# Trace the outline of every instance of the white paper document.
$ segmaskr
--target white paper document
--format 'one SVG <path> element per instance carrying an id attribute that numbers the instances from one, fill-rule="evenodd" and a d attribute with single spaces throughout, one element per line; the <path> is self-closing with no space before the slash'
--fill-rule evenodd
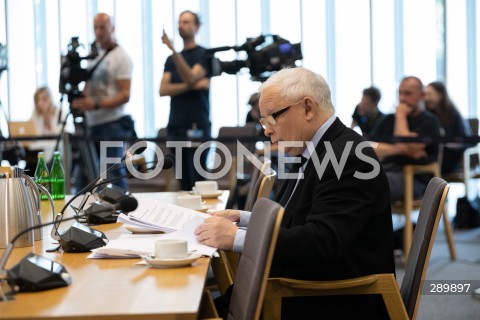
<path id="1" fill-rule="evenodd" d="M 110 240 L 106 246 L 92 250 L 92 254 L 87 257 L 88 259 L 103 258 L 137 258 L 143 255 L 149 255 L 154 253 L 154 244 L 157 239 L 178 238 L 183 239 L 188 241 L 188 251 L 211 257 L 213 256 L 217 256 L 217 249 L 215 248 L 200 244 L 195 239 L 193 232 L 182 232 L 196 227 L 192 225 L 184 230 L 161 235 L 144 235 L 126 234 L 114 240 Z"/>
<path id="2" fill-rule="evenodd" d="M 154 230 L 169 232 L 175 231 L 183 228 L 189 220 L 195 216 L 206 217 L 210 216 L 207 214 L 198 212 L 194 210 L 178 206 L 158 200 L 144 197 L 140 200 L 136 211 L 130 212 L 128 216 L 121 214 L 118 218 L 117 222 L 134 225 L 138 227 L 151 228 Z"/>
<path id="3" fill-rule="evenodd" d="M 127 216 L 123 214 L 119 216 L 118 222 L 129 223 L 137 226 L 146 227 L 150 227 L 155 230 L 162 230 L 170 233 L 160 235 L 150 234 L 146 235 L 132 234 L 125 234 L 115 240 L 110 240 L 106 246 L 92 250 L 93 253 L 86 258 L 90 259 L 99 258 L 134 258 L 154 253 L 154 242 L 159 239 L 176 238 L 187 240 L 189 252 L 195 252 L 202 255 L 211 256 L 217 256 L 216 250 L 218 249 L 201 244 L 195 239 L 194 231 L 197 226 L 204 222 L 205 218 L 210 217 L 210 215 L 198 212 L 153 199 L 142 198 L 138 208 Z"/>

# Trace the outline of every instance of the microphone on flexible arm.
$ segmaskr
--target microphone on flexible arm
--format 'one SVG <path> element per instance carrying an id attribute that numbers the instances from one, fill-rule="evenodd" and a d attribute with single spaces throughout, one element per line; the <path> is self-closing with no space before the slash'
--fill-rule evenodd
<path id="1" fill-rule="evenodd" d="M 51 222 L 35 225 L 25 229 L 15 235 L 9 243 L 0 259 L 0 276 L 6 276 L 7 280 L 14 292 L 41 291 L 66 286 L 70 284 L 72 280 L 70 275 L 64 266 L 54 261 L 34 253 L 29 253 L 10 269 L 6 271 L 5 266 L 14 246 L 14 244 L 21 236 L 30 231 L 50 225 L 55 224 L 56 220 Z M 137 200 L 132 197 L 126 197 L 113 206 L 94 212 L 83 214 L 79 216 L 86 216 L 102 212 L 112 212 L 117 210 L 128 211 L 133 211 L 137 208 L 138 204 Z M 78 217 L 69 217 L 62 220 L 66 221 L 75 219 Z M 94 241 L 98 241 L 93 235 L 89 240 Z"/>
<path id="2" fill-rule="evenodd" d="M 57 216 L 51 232 L 51 237 L 58 241 L 64 252 L 87 252 L 99 247 L 104 246 L 106 237 L 103 233 L 83 224 L 77 222 L 71 226 L 68 230 L 61 234 L 58 233 L 58 226 L 61 222 L 66 209 L 82 192 L 87 192 L 87 195 L 82 203 L 77 210 L 81 211 L 85 203 L 89 193 L 88 192 L 103 184 L 106 184 L 117 180 L 121 178 L 116 178 L 104 181 L 100 178 L 93 181 L 83 189 L 78 194 L 68 201 Z M 117 217 L 112 215 L 112 211 L 106 214 L 95 211 L 101 209 L 99 208 L 95 208 L 91 209 L 94 211 L 91 215 L 87 215 L 87 222 L 98 224 L 116 222 Z M 162 168 L 167 169 L 172 167 L 174 163 L 172 156 L 166 156 L 156 163 L 162 165 Z M 109 168 L 106 172 L 111 171 L 113 167 L 120 168 L 120 162 Z M 126 157 L 126 154 L 122 159 L 123 162 Z M 94 236 L 95 241 L 91 240 Z M 123 210 L 121 211 L 128 212 L 127 210 Z"/>
<path id="3" fill-rule="evenodd" d="M 93 180 L 83 188 L 74 196 L 66 203 L 60 212 L 63 216 L 64 210 L 79 196 L 94 189 L 98 181 L 102 180 L 101 176 L 103 175 L 107 175 L 107 173 L 118 168 L 125 160 L 129 155 L 134 155 L 142 153 L 146 148 L 146 143 L 148 143 L 144 140 L 138 140 L 132 145 L 137 145 L 135 144 L 140 143 L 143 145 L 131 154 L 130 149 L 123 155 L 119 162 L 116 163 L 103 172 L 100 176 Z"/>
<path id="4" fill-rule="evenodd" d="M 112 179 L 97 183 L 96 188 L 106 184 L 105 188 L 98 192 L 99 197 L 104 201 L 111 203 L 115 203 L 124 198 L 132 195 L 124 193 L 122 189 L 112 184 L 112 182 L 129 177 L 135 177 L 135 175 L 129 173 Z M 97 213 L 99 214 L 88 215 L 86 219 L 88 224 L 100 224 L 113 223 L 117 222 L 118 214 L 114 213 Z M 173 157 L 167 155 L 160 161 L 155 161 L 144 163 L 146 164 L 153 163 L 154 166 L 139 172 L 142 173 L 146 173 L 157 168 L 164 169 L 169 169 L 173 167 L 174 163 Z M 98 210 L 105 205 L 96 201 L 84 212 L 89 212 L 93 210 Z"/>
<path id="5" fill-rule="evenodd" d="M 58 227 L 63 219 L 63 216 L 66 209 L 76 199 L 82 194 L 87 193 L 78 210 L 81 211 L 89 195 L 89 192 L 95 188 L 99 182 L 104 181 L 101 177 L 104 173 L 105 175 L 110 171 L 118 169 L 128 156 L 134 155 L 144 151 L 147 146 L 147 142 L 143 140 L 137 140 L 122 157 L 119 162 L 110 167 L 101 175 L 92 181 L 68 201 L 61 210 L 59 214 L 56 216 L 51 233 L 52 238 L 59 241 L 60 245 L 65 252 L 87 252 L 91 250 L 105 245 L 106 236 L 101 232 L 87 226 L 77 223 L 73 224 L 68 230 L 61 234 L 58 233 Z M 78 220 L 79 216 L 77 212 L 76 217 Z M 136 149 L 132 150 L 135 145 Z"/>
<path id="6" fill-rule="evenodd" d="M 103 181 L 99 181 L 94 188 L 97 188 L 103 185 L 107 184 L 107 186 L 97 192 L 98 196 L 103 200 L 112 203 L 116 203 L 117 199 L 124 196 L 130 194 L 122 188 L 110 183 L 112 182 L 126 178 L 136 177 L 134 176 L 136 175 L 129 173 L 109 180 Z M 160 160 L 152 161 L 144 163 L 146 165 L 153 164 L 153 166 L 144 170 L 137 171 L 140 173 L 146 173 L 154 170 L 158 168 L 162 170 L 165 169 L 171 169 L 174 165 L 174 157 L 171 155 L 166 155 Z"/>
<path id="7" fill-rule="evenodd" d="M 130 195 L 130 193 L 122 188 L 112 184 L 112 182 L 126 178 L 138 177 L 131 173 L 127 173 L 127 174 L 103 181 L 99 180 L 91 189 L 96 189 L 101 186 L 106 184 L 107 186 L 96 193 L 98 194 L 99 198 L 105 201 L 112 203 L 116 203 L 119 198 Z M 153 164 L 153 166 L 144 170 L 138 171 L 141 174 L 147 173 L 157 169 L 163 170 L 172 168 L 174 165 L 174 159 L 173 155 L 167 155 L 160 160 L 157 160 L 144 163 L 146 165 Z M 121 169 L 128 168 L 127 166 L 123 166 L 116 169 Z"/>

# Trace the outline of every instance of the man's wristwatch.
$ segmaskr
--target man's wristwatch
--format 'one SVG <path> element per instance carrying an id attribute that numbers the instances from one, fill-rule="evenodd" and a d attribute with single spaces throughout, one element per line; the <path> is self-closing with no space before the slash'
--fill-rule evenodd
<path id="1" fill-rule="evenodd" d="M 99 110 L 101 108 L 99 102 L 97 101 L 95 101 L 94 108 L 94 110 Z"/>

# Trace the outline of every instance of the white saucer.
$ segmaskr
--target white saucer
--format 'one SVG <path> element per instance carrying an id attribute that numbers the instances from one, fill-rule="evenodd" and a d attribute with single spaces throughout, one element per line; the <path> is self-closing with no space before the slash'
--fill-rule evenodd
<path id="1" fill-rule="evenodd" d="M 203 198 L 201 199 L 210 199 L 217 198 L 224 192 L 220 190 L 219 190 L 213 193 L 204 194 L 198 193 L 195 191 L 194 190 L 190 191 L 190 193 L 195 195 L 199 195 Z"/>
<path id="2" fill-rule="evenodd" d="M 164 233 L 163 231 L 151 229 L 152 228 L 141 227 L 135 226 L 128 224 L 124 224 L 125 229 L 130 232 L 136 234 L 155 234 Z"/>
<path id="3" fill-rule="evenodd" d="M 175 259 L 157 259 L 152 256 L 142 255 L 141 258 L 148 264 L 153 267 L 179 267 L 191 265 L 191 263 L 195 262 L 197 259 L 201 257 L 201 255 L 197 253 L 189 253 L 185 258 Z"/>

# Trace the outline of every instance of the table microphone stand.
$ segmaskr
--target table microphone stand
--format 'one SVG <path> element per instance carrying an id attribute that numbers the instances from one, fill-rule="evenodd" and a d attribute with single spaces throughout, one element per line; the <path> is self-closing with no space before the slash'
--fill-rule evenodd
<path id="1" fill-rule="evenodd" d="M 7 246 L 0 259 L 0 280 L 7 280 L 14 292 L 21 291 L 21 292 L 40 291 L 66 286 L 70 284 L 72 280 L 66 268 L 56 262 L 39 255 L 33 253 L 29 253 L 17 264 L 9 270 L 5 270 L 6 263 L 11 254 L 16 240 L 26 233 L 56 223 L 56 221 L 35 225 L 25 229 L 14 236 Z M 121 200 L 114 206 L 93 212 L 91 214 L 103 212 L 113 212 L 118 210 L 127 211 L 133 211 L 137 208 L 138 204 L 137 200 L 131 196 Z M 77 217 L 70 217 L 62 220 L 66 221 L 75 219 Z M 0 299 L 4 296 L 3 291 L 0 291 Z"/>

